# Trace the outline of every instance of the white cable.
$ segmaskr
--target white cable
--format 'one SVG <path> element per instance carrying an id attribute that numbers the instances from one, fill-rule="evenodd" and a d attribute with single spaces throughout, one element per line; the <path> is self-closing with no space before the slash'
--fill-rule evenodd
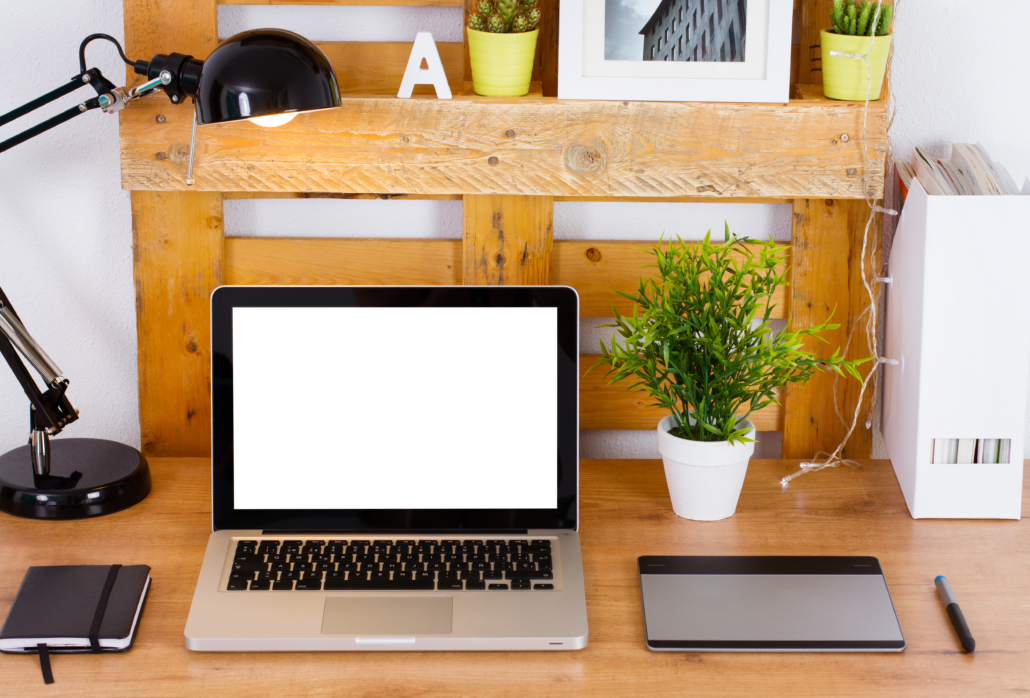
<path id="1" fill-rule="evenodd" d="M 862 54 L 853 54 L 835 51 L 830 52 L 831 56 L 839 56 L 863 61 L 867 74 L 867 86 L 862 125 L 862 144 L 864 163 L 863 183 L 865 198 L 871 211 L 864 230 L 860 262 L 860 275 L 870 303 L 856 318 L 848 333 L 843 355 L 847 356 L 855 330 L 864 317 L 867 346 L 871 349 L 874 361 L 872 367 L 863 379 L 850 426 L 846 422 L 838 404 L 837 395 L 839 375 L 834 377 L 833 394 L 834 410 L 841 423 L 848 427 L 843 440 L 831 454 L 821 451 L 815 454 L 815 462 L 801 462 L 799 470 L 780 479 L 783 486 L 799 475 L 841 465 L 856 468 L 861 468 L 859 462 L 841 457 L 843 450 L 855 429 L 862 409 L 863 400 L 869 381 L 873 382 L 871 405 L 876 405 L 879 365 L 883 363 L 897 365 L 897 360 L 880 357 L 878 353 L 878 308 L 881 285 L 877 285 L 874 291 L 865 272 L 866 254 L 868 249 L 871 268 L 875 262 L 877 246 L 869 243 L 869 231 L 875 221 L 876 214 L 898 215 L 897 211 L 880 207 L 872 196 L 869 184 L 870 166 L 867 142 L 867 117 L 872 85 L 871 70 L 868 58 L 874 46 L 876 35 L 875 27 L 879 21 L 883 0 L 877 0 L 876 8 L 871 23 L 873 28 L 867 50 Z M 873 282 L 890 283 L 890 277 L 875 277 Z M 894 1 L 894 17 L 896 22 L 899 0 Z M 867 430 L 872 427 L 871 421 L 867 420 L 864 425 Z"/>

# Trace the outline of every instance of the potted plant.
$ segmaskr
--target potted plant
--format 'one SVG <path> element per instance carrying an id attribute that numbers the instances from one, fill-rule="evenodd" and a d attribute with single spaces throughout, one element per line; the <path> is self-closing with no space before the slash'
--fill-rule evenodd
<path id="1" fill-rule="evenodd" d="M 893 5 L 881 4 L 877 17 L 877 2 L 869 0 L 834 0 L 830 13 L 832 28 L 821 30 L 821 65 L 825 97 L 834 99 L 865 102 L 867 91 L 870 101 L 879 99 L 892 39 L 890 31 Z M 863 56 L 868 51 L 868 72 L 864 61 L 842 55 L 834 56 L 830 52 Z M 870 37 L 873 45 L 870 51 Z"/>
<path id="2" fill-rule="evenodd" d="M 540 11 L 536 5 L 536 0 L 478 0 L 475 6 L 477 11 L 470 15 L 467 28 L 469 51 L 474 90 L 478 94 L 488 96 L 521 96 L 528 93 L 539 31 L 537 27 L 540 17 Z"/>
<path id="3" fill-rule="evenodd" d="M 632 318 L 615 312 L 616 335 L 609 346 L 602 340 L 600 366 L 607 366 L 610 382 L 633 379 L 630 389 L 641 388 L 654 398 L 654 405 L 671 411 L 656 428 L 674 512 L 681 517 L 698 520 L 719 520 L 733 515 L 754 446 L 755 427 L 747 416 L 777 401 L 778 390 L 789 383 L 804 383 L 819 369 L 861 377 L 855 366 L 869 359 L 846 361 L 836 352 L 825 361 L 802 349 L 802 339 L 839 326 L 826 323 L 799 330 L 774 333 L 769 326 L 775 289 L 787 283 L 783 271 L 786 250 L 772 241 L 754 242 L 731 235 L 727 224 L 724 245 L 712 244 L 708 233 L 702 243 L 660 242 L 653 250 L 657 275 L 641 279 L 636 294 L 615 291 L 637 304 Z"/>

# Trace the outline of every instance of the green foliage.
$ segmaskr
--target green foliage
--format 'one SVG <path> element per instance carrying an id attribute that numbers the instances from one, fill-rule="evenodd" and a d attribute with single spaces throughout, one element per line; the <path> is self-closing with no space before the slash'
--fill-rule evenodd
<path id="1" fill-rule="evenodd" d="M 830 359 L 821 360 L 801 347 L 806 337 L 820 338 L 820 333 L 840 326 L 826 323 L 795 331 L 774 334 L 768 324 L 773 310 L 772 295 L 779 286 L 788 284 L 784 275 L 785 249 L 773 242 L 755 242 L 731 235 L 727 224 L 724 245 L 711 244 L 709 232 L 702 243 L 660 242 L 653 250 L 657 275 L 641 280 L 636 294 L 615 291 L 638 305 L 631 318 L 614 311 L 617 334 L 609 346 L 601 341 L 601 359 L 593 368 L 606 365 L 609 381 L 634 380 L 627 390 L 642 389 L 654 399 L 653 406 L 670 410 L 677 425 L 669 433 L 688 440 L 744 442 L 747 430 L 739 428 L 737 410 L 745 407 L 744 417 L 777 401 L 778 390 L 789 383 L 805 383 L 817 370 L 828 370 L 862 379 L 856 367 L 869 359 L 845 361 L 837 349 Z"/>
<path id="2" fill-rule="evenodd" d="M 893 5 L 883 4 L 880 9 L 880 15 L 874 25 L 873 20 L 876 14 L 876 2 L 872 0 L 834 0 L 830 12 L 830 16 L 833 32 L 838 34 L 849 35 L 872 36 L 874 28 L 876 36 L 883 36 L 889 33 L 893 9 Z"/>
<path id="3" fill-rule="evenodd" d="M 478 0 L 475 6 L 476 12 L 470 15 L 468 27 L 477 31 L 486 31 L 496 33 L 522 33 L 532 31 L 536 28 L 540 20 L 540 12 L 536 4 L 537 0 Z"/>

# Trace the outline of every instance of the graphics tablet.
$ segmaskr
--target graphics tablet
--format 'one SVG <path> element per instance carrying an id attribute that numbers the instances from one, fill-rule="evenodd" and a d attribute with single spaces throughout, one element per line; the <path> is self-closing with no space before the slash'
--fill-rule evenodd
<path id="1" fill-rule="evenodd" d="M 749 556 L 641 556 L 638 561 L 648 648 L 657 651 L 739 651 L 899 652 L 905 649 L 905 641 L 878 559 L 869 557 Z"/>

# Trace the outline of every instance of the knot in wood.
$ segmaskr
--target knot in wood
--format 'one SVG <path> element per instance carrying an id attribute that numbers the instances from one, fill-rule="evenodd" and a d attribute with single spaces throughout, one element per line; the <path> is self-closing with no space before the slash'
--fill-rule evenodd
<path id="1" fill-rule="evenodd" d="M 515 132 L 513 129 L 510 129 L 506 130 L 504 135 L 509 138 L 513 138 L 515 136 Z"/>
<path id="2" fill-rule="evenodd" d="M 601 254 L 599 250 L 593 247 L 591 247 L 586 250 L 586 257 L 591 261 L 595 263 L 601 260 Z"/>
<path id="3" fill-rule="evenodd" d="M 605 167 L 605 160 L 604 156 L 598 149 L 577 144 L 570 145 L 565 154 L 565 162 L 567 169 L 573 172 L 577 172 L 588 173 L 600 171 Z"/>
<path id="4" fill-rule="evenodd" d="M 497 165 L 499 161 L 497 157 L 495 156 L 490 156 L 487 161 L 489 165 L 494 166 L 492 165 Z"/>
<path id="5" fill-rule="evenodd" d="M 159 160 L 164 160 L 168 157 L 167 156 L 165 152 L 159 152 L 154 156 Z"/>

